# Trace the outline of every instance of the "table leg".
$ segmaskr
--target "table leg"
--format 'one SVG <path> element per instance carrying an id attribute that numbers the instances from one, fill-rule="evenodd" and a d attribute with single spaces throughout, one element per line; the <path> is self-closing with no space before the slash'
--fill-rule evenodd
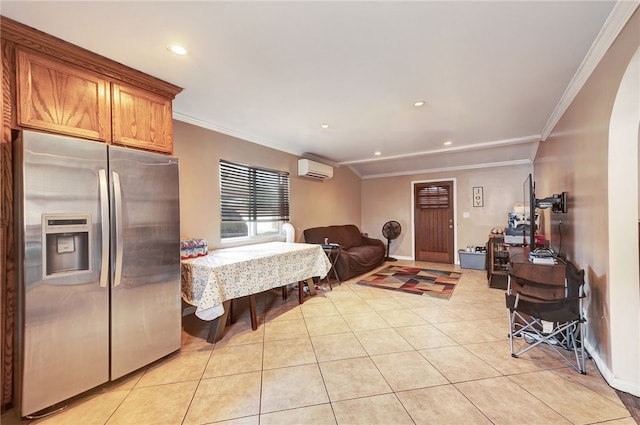
<path id="1" fill-rule="evenodd" d="M 329 273 L 328 273 L 325 279 L 328 284 L 330 288 L 330 290 L 332 290 L 332 286 L 331 279 L 329 275 Z"/>
<path id="2" fill-rule="evenodd" d="M 230 324 L 234 324 L 235 323 L 234 306 L 234 301 L 236 300 L 230 300 L 228 312 L 228 320 Z M 227 311 L 226 307 L 225 310 L 226 311 Z"/>
<path id="3" fill-rule="evenodd" d="M 332 271 L 338 285 L 340 283 L 340 279 L 338 275 L 337 271 L 335 267 L 340 255 L 341 249 L 340 247 L 334 247 L 332 248 L 323 248 L 325 253 L 330 261 L 331 264 L 331 268 L 327 274 L 325 278 L 327 283 L 329 284 L 330 290 L 332 290 L 332 285 L 330 276 Z"/>
<path id="4" fill-rule="evenodd" d="M 214 343 L 218 341 L 222 338 L 227 320 L 230 306 L 232 300 L 228 300 L 223 302 L 223 306 L 224 312 L 221 316 L 215 319 L 211 322 L 207 339 L 207 342 Z"/>
<path id="5" fill-rule="evenodd" d="M 313 296 L 317 295 L 316 294 L 315 285 L 313 279 L 314 278 L 309 278 L 307 279 L 306 279 L 310 295 Z"/>
<path id="6" fill-rule="evenodd" d="M 256 330 L 257 328 L 257 320 L 256 307 L 256 303 L 255 294 L 251 294 L 253 295 L 249 295 L 250 307 L 252 330 Z"/>
<path id="7" fill-rule="evenodd" d="M 314 278 L 309 278 L 304 281 L 298 281 L 298 290 L 299 304 L 303 304 L 304 300 L 304 285 L 306 281 L 307 285 L 307 286 L 309 290 L 310 296 L 315 295 L 316 295 L 315 285 L 313 279 Z"/>
<path id="8" fill-rule="evenodd" d="M 339 285 L 341 282 L 339 276 L 335 267 L 335 264 L 333 267 L 333 272 L 337 282 Z"/>
<path id="9" fill-rule="evenodd" d="M 304 300 L 304 283 L 303 281 L 299 281 L 298 284 L 298 288 L 299 304 L 303 304 Z"/>
<path id="10" fill-rule="evenodd" d="M 223 304 L 224 313 L 219 317 L 213 320 L 211 323 L 207 340 L 208 342 L 213 343 L 218 341 L 222 338 L 227 320 L 230 316 L 231 306 L 232 300 L 226 300 Z M 249 298 L 252 330 L 257 330 L 258 325 L 255 293 L 248 296 Z M 309 278 L 307 282 L 310 294 L 315 296 L 316 292 L 314 286 L 313 279 Z M 299 301 L 302 305 L 304 296 L 303 291 L 303 282 L 299 282 Z M 230 318 L 234 318 L 232 314 Z"/>

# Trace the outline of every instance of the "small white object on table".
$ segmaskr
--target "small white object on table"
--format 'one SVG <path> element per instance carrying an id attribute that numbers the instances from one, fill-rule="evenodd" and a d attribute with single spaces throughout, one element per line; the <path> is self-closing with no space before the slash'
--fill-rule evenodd
<path id="1" fill-rule="evenodd" d="M 324 278 L 330 270 L 331 265 L 321 246 L 316 244 L 275 242 L 265 243 L 213 250 L 206 256 L 192 259 L 182 260 L 182 296 L 184 301 L 196 307 L 196 316 L 203 320 L 213 320 L 226 313 L 223 305 L 225 301 L 255 294 L 292 283 L 302 281 L 317 276 Z M 309 287 L 310 291 L 314 291 L 312 283 Z"/>

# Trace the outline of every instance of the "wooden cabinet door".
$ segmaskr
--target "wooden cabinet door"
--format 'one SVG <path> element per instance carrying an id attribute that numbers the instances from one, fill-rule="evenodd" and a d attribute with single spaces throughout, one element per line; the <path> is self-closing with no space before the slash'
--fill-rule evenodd
<path id="1" fill-rule="evenodd" d="M 172 127 L 172 105 L 171 100 L 144 90 L 129 86 L 112 83 L 113 144 L 127 146 L 171 154 L 173 150 Z"/>
<path id="2" fill-rule="evenodd" d="M 18 49 L 17 54 L 17 121 L 20 126 L 103 141 L 111 140 L 110 94 L 108 81 L 88 71 Z"/>

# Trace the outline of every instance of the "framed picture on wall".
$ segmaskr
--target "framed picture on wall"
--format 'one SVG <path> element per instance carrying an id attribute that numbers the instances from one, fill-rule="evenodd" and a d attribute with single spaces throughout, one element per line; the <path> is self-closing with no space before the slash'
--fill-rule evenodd
<path id="1" fill-rule="evenodd" d="M 482 207 L 484 206 L 483 195 L 483 187 L 473 187 L 473 207 Z"/>

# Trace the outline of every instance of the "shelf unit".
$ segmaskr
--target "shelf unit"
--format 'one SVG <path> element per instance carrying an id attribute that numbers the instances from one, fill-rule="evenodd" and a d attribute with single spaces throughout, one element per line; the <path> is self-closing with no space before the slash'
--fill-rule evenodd
<path id="1" fill-rule="evenodd" d="M 508 248 L 504 243 L 504 237 L 501 235 L 496 235 L 492 234 L 489 236 L 488 247 L 488 263 L 487 268 L 488 286 L 492 288 L 503 289 L 507 289 L 507 284 L 509 269 L 509 252 Z"/>

